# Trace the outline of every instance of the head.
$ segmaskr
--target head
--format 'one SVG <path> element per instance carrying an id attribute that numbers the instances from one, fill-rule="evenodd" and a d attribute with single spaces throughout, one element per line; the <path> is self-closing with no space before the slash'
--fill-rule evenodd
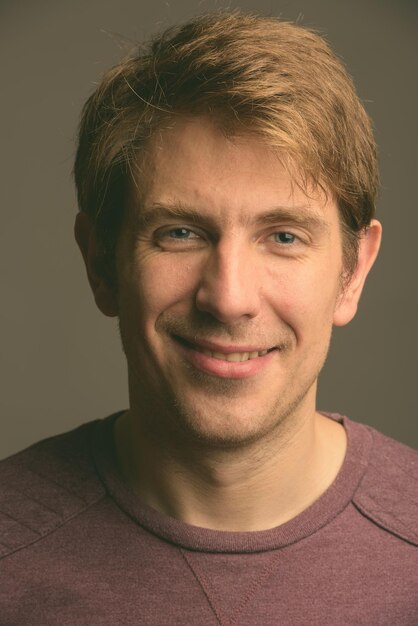
<path id="1" fill-rule="evenodd" d="M 145 163 L 151 138 L 182 116 L 204 115 L 209 117 L 226 136 L 254 135 L 275 152 L 294 179 L 294 183 L 310 193 L 320 189 L 334 198 L 339 209 L 344 251 L 344 281 L 349 278 L 356 264 L 359 237 L 374 216 L 378 182 L 376 148 L 369 119 L 342 64 L 322 38 L 306 28 L 277 19 L 232 12 L 199 17 L 179 28 L 168 30 L 127 60 L 109 70 L 84 107 L 75 167 L 75 176 L 80 211 L 88 214 L 94 224 L 103 274 L 116 286 L 115 250 L 132 180 L 141 189 L 141 165 Z"/>
<path id="2" fill-rule="evenodd" d="M 344 325 L 353 317 L 366 275 L 377 253 L 381 230 L 373 217 L 377 183 L 375 148 L 369 121 L 345 70 L 322 39 L 307 29 L 274 19 L 229 13 L 203 17 L 158 37 L 149 48 L 110 71 L 87 102 L 82 119 L 75 172 L 80 208 L 76 231 L 99 308 L 108 315 L 118 315 L 128 365 L 131 406 L 137 414 L 149 416 L 149 428 L 161 433 L 193 433 L 193 439 L 236 445 L 274 431 L 287 415 L 303 417 L 315 406 L 316 382 L 326 356 L 333 324 Z"/>

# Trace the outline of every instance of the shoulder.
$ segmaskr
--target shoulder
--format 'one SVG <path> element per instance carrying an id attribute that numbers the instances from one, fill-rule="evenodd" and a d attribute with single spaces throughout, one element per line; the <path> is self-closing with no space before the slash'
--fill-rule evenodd
<path id="1" fill-rule="evenodd" d="M 371 443 L 367 468 L 353 499 L 355 505 L 361 513 L 378 525 L 397 536 L 413 544 L 418 546 L 418 451 L 387 436 L 368 426 L 351 423 L 351 427 L 364 429 L 364 435 L 370 437 Z"/>
<path id="2" fill-rule="evenodd" d="M 96 474 L 90 452 L 90 438 L 95 422 L 91 422 L 66 433 L 46 439 L 0 462 L 0 557 L 6 556 L 42 538 L 102 498 L 104 494 L 104 489 Z"/>

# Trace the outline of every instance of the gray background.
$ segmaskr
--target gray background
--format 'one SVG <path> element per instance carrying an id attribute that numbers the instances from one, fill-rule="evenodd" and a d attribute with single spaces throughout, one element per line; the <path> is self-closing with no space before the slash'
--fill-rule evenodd
<path id="1" fill-rule="evenodd" d="M 104 70 L 125 54 L 123 38 L 129 43 L 198 13 L 227 6 L 225 2 L 102 0 L 0 1 L 1 93 L 1 222 L 0 239 L 1 304 L 0 399 L 1 403 L 0 458 L 39 439 L 127 406 L 126 370 L 115 321 L 102 317 L 95 308 L 71 233 L 76 207 L 71 177 L 75 135 L 81 106 Z M 358 90 L 374 120 L 381 155 L 382 189 L 378 214 L 384 225 L 384 242 L 381 256 L 371 276 L 357 317 L 348 327 L 336 330 L 328 363 L 321 377 L 319 408 L 344 412 L 418 448 L 418 424 L 415 398 L 417 385 L 417 251 L 416 162 L 418 98 L 417 81 L 418 39 L 418 2 L 403 0 L 242 0 L 228 5 L 286 17 L 320 29 L 326 35 L 354 75 Z"/>

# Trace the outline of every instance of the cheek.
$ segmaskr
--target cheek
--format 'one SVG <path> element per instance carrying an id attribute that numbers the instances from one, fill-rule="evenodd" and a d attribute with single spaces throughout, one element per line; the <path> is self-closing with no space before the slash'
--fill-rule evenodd
<path id="1" fill-rule="evenodd" d="M 185 260 L 179 263 L 174 263 L 173 258 L 168 255 L 160 255 L 149 259 L 147 263 L 142 264 L 133 269 L 129 282 L 128 289 L 136 306 L 143 314 L 147 322 L 151 323 L 163 313 L 169 309 L 190 300 L 196 287 L 197 281 L 195 268 Z"/>
<path id="2" fill-rule="evenodd" d="M 265 297 L 280 318 L 293 329 L 296 335 L 301 339 L 308 333 L 313 333 L 320 337 L 327 333 L 332 321 L 338 293 L 338 278 L 335 272 L 330 272 L 328 268 L 309 268 L 302 264 L 286 269 L 289 271 L 282 271 L 270 272 L 268 279 L 268 288 L 264 290 Z"/>

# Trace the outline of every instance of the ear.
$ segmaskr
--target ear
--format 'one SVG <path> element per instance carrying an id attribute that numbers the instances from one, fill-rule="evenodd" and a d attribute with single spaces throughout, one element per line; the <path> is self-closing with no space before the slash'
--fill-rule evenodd
<path id="1" fill-rule="evenodd" d="M 333 321 L 334 325 L 339 326 L 343 326 L 349 323 L 353 318 L 357 312 L 358 304 L 366 278 L 376 259 L 380 246 L 382 231 L 381 223 L 373 219 L 371 223 L 360 237 L 357 265 L 347 285 L 344 286 L 336 305 Z"/>
<path id="2" fill-rule="evenodd" d="M 103 263 L 98 251 L 98 246 L 95 234 L 94 224 L 90 216 L 83 212 L 79 212 L 76 217 L 74 230 L 75 238 L 82 254 L 86 268 L 88 278 L 95 300 L 96 304 L 101 312 L 105 315 L 110 317 L 114 317 L 118 315 L 118 308 L 115 290 L 110 283 L 103 270 Z"/>

